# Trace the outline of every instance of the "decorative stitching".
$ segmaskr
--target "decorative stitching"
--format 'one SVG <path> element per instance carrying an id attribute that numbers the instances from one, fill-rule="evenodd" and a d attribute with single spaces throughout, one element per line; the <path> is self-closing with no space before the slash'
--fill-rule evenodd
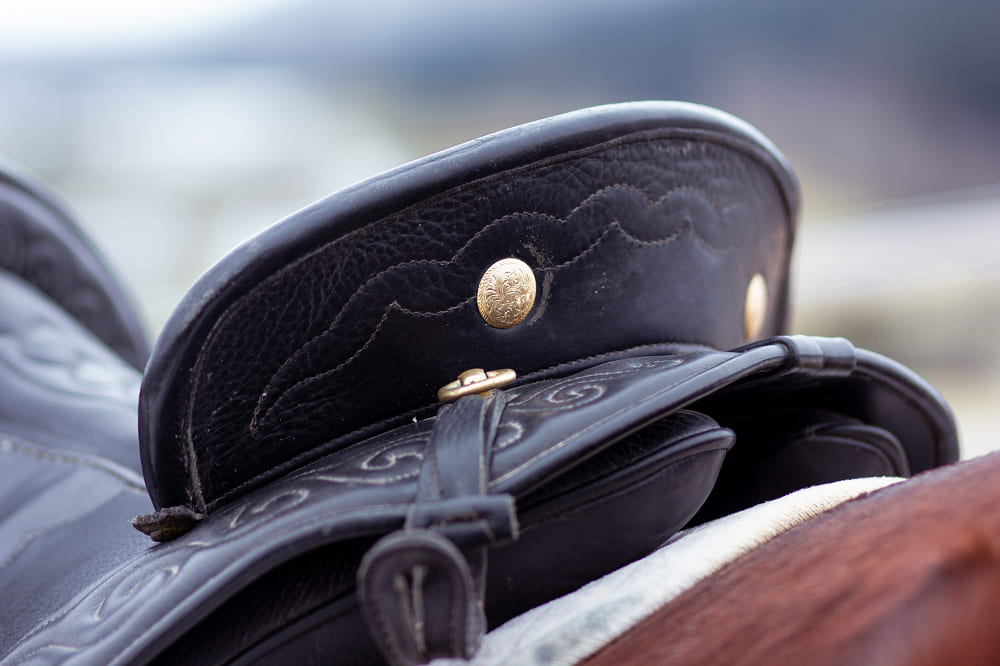
<path id="1" fill-rule="evenodd" d="M 718 146 L 735 153 L 741 157 L 751 159 L 770 169 L 755 153 L 748 152 L 742 144 L 731 137 L 720 136 L 701 130 L 677 130 L 676 128 L 670 131 L 646 132 L 605 142 L 563 155 L 558 159 L 548 159 L 515 168 L 477 180 L 480 185 L 495 182 L 498 178 L 535 171 L 570 161 L 577 160 L 584 156 L 605 152 L 610 148 L 636 144 L 652 144 L 661 151 L 676 150 L 676 144 L 681 143 L 682 151 L 691 151 L 695 144 L 704 144 Z M 249 293 L 253 293 L 263 285 L 270 283 L 303 262 L 325 251 L 329 248 L 347 242 L 357 236 L 415 208 L 426 207 L 454 195 L 455 188 L 449 188 L 447 191 L 399 211 L 390 216 L 380 218 L 329 242 L 283 267 Z M 185 462 L 192 484 L 189 488 L 189 492 L 195 490 L 204 504 L 200 489 L 200 474 L 196 464 L 192 432 L 193 411 L 195 402 L 194 397 L 198 392 L 203 365 L 206 359 L 204 354 L 199 354 L 192 376 L 192 388 L 187 403 L 184 432 L 187 446 L 183 446 Z M 245 297 L 241 297 L 229 305 L 209 334 L 202 349 L 209 347 L 215 335 L 231 317 L 235 315 L 236 305 Z M 377 328 L 364 344 L 351 358 L 355 357 L 371 344 L 375 334 L 385 321 L 388 310 L 380 320 Z M 262 403 L 260 399 L 252 417 L 251 432 L 259 432 L 259 410 Z M 593 193 L 575 207 L 571 213 L 576 212 L 592 197 L 612 186 L 608 186 Z M 694 234 L 707 248 L 719 252 L 695 232 Z M 649 196 L 636 186 L 623 184 L 619 187 L 630 187 L 643 193 L 649 201 Z M 717 213 L 721 209 L 711 198 L 705 195 Z M 485 232 L 485 227 L 471 237 L 469 243 L 480 234 Z M 508 214 L 493 222 L 507 219 L 516 214 Z M 352 359 L 349 359 L 337 367 L 341 367 Z M 434 316 L 431 314 L 420 313 L 424 316 Z M 684 138 L 689 135 L 696 139 Z M 294 390 L 298 383 L 289 390 Z M 263 418 L 270 412 L 270 407 Z M 322 373 L 316 377 L 327 375 Z"/>
<path id="2" fill-rule="evenodd" d="M 22 539 L 21 543 L 11 552 L 7 558 L 0 562 L 0 569 L 4 568 L 10 564 L 21 555 L 22 552 L 27 549 L 36 538 L 45 534 L 59 529 L 76 521 L 78 517 L 74 517 L 48 526 L 42 529 L 26 534 Z M 95 510 L 107 503 L 105 502 L 95 507 Z"/>
<path id="3" fill-rule="evenodd" d="M 262 391 L 250 421 L 250 431 L 255 437 L 259 430 L 261 421 L 266 420 L 271 410 L 280 399 L 276 399 L 262 416 L 260 412 L 277 379 L 288 366 L 295 362 L 296 355 L 337 328 L 353 302 L 372 284 L 382 277 L 409 266 L 424 265 L 445 267 L 453 264 L 483 235 L 506 221 L 517 218 L 540 218 L 564 225 L 589 203 L 607 192 L 624 189 L 636 192 L 645 199 L 650 209 L 657 207 L 675 193 L 683 191 L 696 191 L 706 198 L 716 213 L 720 214 L 718 205 L 705 190 L 691 186 L 681 186 L 671 189 L 655 201 L 640 187 L 627 183 L 617 183 L 603 187 L 588 195 L 563 218 L 534 211 L 520 211 L 506 214 L 489 222 L 473 235 L 446 260 L 416 259 L 398 263 L 385 268 L 371 276 L 356 289 L 345 301 L 332 321 L 324 330 L 305 342 L 276 369 Z M 715 253 L 724 251 L 713 247 L 700 236 L 690 221 L 686 220 L 682 229 L 667 237 L 651 241 L 643 241 L 624 229 L 619 220 L 612 220 L 608 228 L 587 248 L 573 258 L 555 266 L 538 268 L 543 272 L 551 272 L 575 262 L 597 246 L 614 225 L 626 239 L 641 247 L 651 247 L 671 241 L 687 228 L 703 246 Z M 452 311 L 467 301 L 461 301 L 448 309 L 431 313 L 417 312 L 394 302 L 402 312 L 422 317 L 435 316 Z M 313 377 L 318 378 L 334 372 L 348 363 L 349 359 L 335 368 Z M 306 378 L 285 390 L 282 395 L 295 389 L 311 378 Z M 372 340 L 373 333 L 364 344 L 369 344 Z M 468 301 L 475 300 L 471 296 Z"/>
<path id="4" fill-rule="evenodd" d="M 49 462 L 79 466 L 101 472 L 115 479 L 131 490 L 143 493 L 147 492 L 144 483 L 136 477 L 132 478 L 127 473 L 125 468 L 118 469 L 118 466 L 97 456 L 77 456 L 62 452 L 58 453 L 17 442 L 8 439 L 0 438 L 0 452 L 17 453 Z"/>
<path id="5" fill-rule="evenodd" d="M 628 406 L 624 407 L 613 413 L 608 414 L 602 419 L 590 422 L 586 425 L 534 455 L 491 481 L 490 488 L 494 488 L 501 483 L 537 464 L 537 461 L 566 446 L 568 442 L 617 418 L 623 413 L 633 410 L 638 405 L 648 403 L 655 400 L 660 396 L 675 390 L 678 386 L 691 381 L 692 377 L 682 376 L 681 378 L 669 385 L 661 387 L 654 392 Z M 701 374 L 716 369 L 734 358 L 732 355 L 722 357 L 712 365 L 704 369 Z M 602 374 L 614 376 L 618 371 L 602 373 Z"/>
<path id="6" fill-rule="evenodd" d="M 17 443 L 7 439 L 0 439 L 0 452 L 15 453 L 47 462 L 70 465 L 85 468 L 105 474 L 120 482 L 128 490 L 145 493 L 145 487 L 129 479 L 123 474 L 116 470 L 106 467 L 95 461 L 64 454 L 58 454 L 26 445 Z M 78 521 L 82 516 L 75 517 L 58 522 L 24 535 L 21 542 L 4 560 L 0 561 L 0 569 L 5 568 L 20 556 L 31 544 L 37 538 Z M 108 503 L 115 496 L 113 495 L 82 515 L 92 513 Z"/>
<path id="7" fill-rule="evenodd" d="M 431 318 L 445 315 L 475 300 L 474 295 L 454 305 L 434 312 L 422 312 L 403 307 L 398 301 L 392 301 L 386 308 L 376 327 L 358 350 L 335 367 L 299 380 L 282 392 L 261 415 L 260 411 L 264 404 L 265 397 L 272 394 L 272 387 L 281 371 L 294 361 L 293 356 L 286 360 L 273 375 L 258 399 L 249 427 L 251 434 L 257 437 L 262 423 L 266 421 L 284 396 L 305 385 L 337 373 L 352 362 L 371 345 L 393 309 L 417 318 Z M 581 260 L 593 252 L 617 231 L 622 238 L 639 247 L 657 247 L 669 244 L 687 232 L 700 244 L 713 253 L 724 254 L 730 250 L 713 247 L 699 235 L 690 221 L 685 220 L 680 229 L 669 236 L 649 241 L 642 240 L 625 230 L 618 220 L 612 220 L 605 231 L 592 243 L 570 259 L 557 265 L 537 269 L 540 273 L 553 274 Z M 339 322 L 347 307 L 346 302 L 332 324 L 322 333 L 300 347 L 300 351 L 331 332 Z M 430 261 L 426 262 L 408 262 L 386 269 L 385 273 L 400 266 L 424 263 L 446 266 L 449 262 Z"/>
<path id="8" fill-rule="evenodd" d="M 389 424 L 401 422 L 425 412 L 432 407 L 434 403 L 429 403 L 398 415 L 383 419 L 373 424 L 355 430 L 307 450 L 280 464 L 253 476 L 219 496 L 208 505 L 209 510 L 221 506 L 247 489 L 256 485 L 263 479 L 274 475 L 282 470 L 293 470 L 301 467 L 328 454 L 332 444 L 339 441 L 354 441 L 366 430 L 376 435 Z M 557 372 L 567 368 L 571 369 L 585 363 L 592 364 L 604 359 L 643 350 L 659 350 L 665 345 L 680 345 L 697 350 L 714 351 L 709 347 L 699 343 L 671 341 L 670 342 L 646 344 L 585 357 L 572 361 L 556 364 L 525 375 L 519 379 L 519 383 L 529 383 L 546 373 Z"/>

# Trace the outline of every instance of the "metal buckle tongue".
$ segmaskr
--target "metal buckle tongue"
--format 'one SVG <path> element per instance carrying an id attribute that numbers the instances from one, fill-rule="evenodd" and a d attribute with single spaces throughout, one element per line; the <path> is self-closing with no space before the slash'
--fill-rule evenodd
<path id="1" fill-rule="evenodd" d="M 457 379 L 440 388 L 437 393 L 438 400 L 442 402 L 452 402 L 466 395 L 483 394 L 491 390 L 507 386 L 517 378 L 516 372 L 511 369 L 496 370 L 487 372 L 480 368 L 474 368 L 461 373 Z"/>

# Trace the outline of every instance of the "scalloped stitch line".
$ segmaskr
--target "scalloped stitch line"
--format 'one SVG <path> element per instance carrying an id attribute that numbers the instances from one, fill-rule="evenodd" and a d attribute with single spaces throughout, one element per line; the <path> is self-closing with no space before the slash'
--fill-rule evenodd
<path id="1" fill-rule="evenodd" d="M 391 313 L 395 311 L 417 318 L 432 318 L 447 314 L 464 306 L 474 301 L 475 297 L 470 297 L 442 310 L 428 313 L 411 310 L 402 306 L 395 300 L 389 303 L 375 328 L 371 333 L 363 345 L 335 367 L 299 380 L 287 389 L 281 392 L 272 405 L 265 410 L 263 415 L 258 418 L 259 410 L 262 405 L 262 400 L 258 399 L 258 407 L 255 411 L 250 427 L 251 434 L 256 436 L 262 422 L 267 420 L 269 416 L 284 396 L 302 386 L 340 371 L 344 367 L 350 364 L 372 344 Z"/>
<path id="2" fill-rule="evenodd" d="M 563 218 L 544 213 L 529 211 L 520 211 L 507 214 L 490 222 L 474 234 L 447 260 L 413 260 L 396 264 L 386 268 L 372 276 L 356 289 L 346 301 L 330 325 L 322 332 L 300 346 L 300 350 L 310 345 L 327 334 L 336 327 L 350 303 L 370 284 L 385 274 L 402 267 L 421 263 L 444 266 L 454 262 L 471 245 L 481 236 L 496 226 L 510 219 L 523 216 L 541 217 L 562 224 L 567 223 L 573 216 L 593 200 L 606 192 L 618 189 L 628 189 L 636 192 L 646 200 L 652 209 L 664 201 L 670 194 L 683 189 L 697 189 L 686 186 L 680 186 L 669 191 L 655 201 L 641 188 L 633 184 L 621 182 L 605 186 L 588 195 Z M 266 282 L 270 282 L 307 258 L 322 253 L 327 248 L 342 242 L 386 218 L 382 218 L 320 248 L 306 255 L 272 275 Z M 252 424 L 259 423 L 259 413 L 263 403 L 263 399 L 270 391 L 275 379 L 291 361 L 291 356 L 275 371 L 262 392 L 251 421 Z M 719 214 L 718 205 L 704 190 L 698 190 Z M 214 330 L 229 320 L 229 316 L 221 317 Z M 195 395 L 200 382 L 196 378 L 191 395 Z M 699 237 L 703 241 L 703 245 L 714 252 L 718 251 Z M 196 372 L 200 373 L 201 357 Z M 251 424 L 251 433 L 255 430 L 255 426 Z M 207 341 L 205 348 L 212 344 Z"/>
<path id="3" fill-rule="evenodd" d="M 474 296 L 470 297 L 446 309 L 429 313 L 415 311 L 404 307 L 394 300 L 386 308 L 376 327 L 369 336 L 364 344 L 348 358 L 333 368 L 327 370 L 300 380 L 281 393 L 271 406 L 266 409 L 263 415 L 258 418 L 259 410 L 263 400 L 258 400 L 258 408 L 255 412 L 250 426 L 251 434 L 256 435 L 260 427 L 260 423 L 267 419 L 273 410 L 284 396 L 302 386 L 337 372 L 350 363 L 366 349 L 371 344 L 393 309 L 397 311 L 419 318 L 431 318 L 443 315 L 455 310 L 475 300 Z M 618 221 L 613 221 L 597 240 L 572 259 L 557 266 L 543 269 L 547 272 L 561 269 L 580 259 L 584 255 L 590 252 L 606 238 L 615 229 L 622 231 Z"/>
<path id="4" fill-rule="evenodd" d="M 631 137 L 623 136 L 613 141 L 604 142 L 553 159 L 545 160 L 544 168 L 621 148 L 626 145 L 641 144 L 651 145 L 661 152 L 676 152 L 679 142 L 682 154 L 689 152 L 695 144 L 713 144 L 740 155 L 747 155 L 744 151 L 712 133 L 692 130 L 681 132 L 685 136 L 676 135 L 675 128 L 668 133 L 652 136 L 648 133 L 641 133 Z M 263 285 L 275 280 L 293 267 L 334 245 L 347 242 L 355 236 L 383 224 L 417 206 L 426 206 L 451 195 L 452 189 L 396 212 L 391 216 L 382 217 L 327 243 L 283 267 L 265 280 Z M 199 380 L 203 364 L 203 359 L 200 354 L 195 364 L 182 430 L 186 440 L 193 447 L 191 424 L 194 399 L 200 384 Z M 477 180 L 483 184 L 494 182 L 501 177 L 508 177 L 512 174 L 522 174 L 540 169 L 539 165 L 533 163 L 494 174 Z M 241 297 L 231 304 L 219 319 L 202 348 L 207 348 L 215 336 L 215 331 L 234 314 L 235 305 L 245 298 Z M 200 498 L 200 483 L 197 478 L 196 463 L 189 458 L 194 452 L 184 445 L 185 465 L 193 485 L 198 485 Z"/>
<path id="5" fill-rule="evenodd" d="M 653 138 L 643 135 L 627 141 L 624 137 L 610 145 L 606 142 L 568 155 L 562 160 L 556 160 L 546 165 L 549 167 L 558 164 L 618 148 L 624 145 L 631 145 L 637 143 L 653 144 L 659 151 L 668 152 L 672 149 L 676 150 L 675 146 L 681 137 L 670 136 Z M 411 206 L 392 216 L 382 217 L 322 246 L 287 265 L 275 273 L 265 283 L 277 278 L 296 265 L 336 244 L 346 242 L 351 238 L 369 229 L 385 223 L 392 217 L 405 213 Z M 184 421 L 184 431 L 186 443 L 190 445 L 190 455 L 194 457 L 191 423 L 193 416 L 194 397 L 200 384 L 199 380 L 204 358 L 200 355 L 195 365 L 194 374 Z M 735 147 L 706 135 L 683 141 L 682 149 L 689 150 L 694 144 L 709 143 L 719 146 L 740 155 L 745 154 Z M 190 471 L 189 476 L 195 489 L 201 499 L 200 482 L 196 461 L 189 458 L 189 447 L 184 446 L 185 461 Z M 218 330 L 223 321 L 228 321 L 230 315 L 235 314 L 233 310 L 236 302 L 227 308 L 227 312 L 219 319 L 202 348 L 207 348 L 210 344 L 209 340 L 214 337 L 214 332 Z M 425 206 L 450 195 L 450 190 L 413 205 Z M 539 168 L 535 165 L 523 165 L 522 167 L 505 171 L 504 175 L 514 172 L 524 173 Z M 491 177 L 487 177 L 484 181 L 496 180 L 501 174 L 495 174 Z"/>
<path id="6" fill-rule="evenodd" d="M 728 254 L 732 251 L 732 247 L 728 248 L 717 248 L 713 246 L 706 241 L 698 234 L 693 225 L 689 220 L 685 220 L 677 231 L 670 236 L 660 239 L 645 241 L 637 238 L 633 235 L 629 233 L 615 221 L 614 223 L 618 228 L 625 240 L 639 247 L 648 248 L 664 246 L 674 241 L 681 236 L 684 232 L 688 232 L 695 242 L 711 253 L 720 256 Z"/>
<path id="7" fill-rule="evenodd" d="M 269 393 L 276 377 L 292 362 L 295 354 L 311 345 L 325 336 L 337 327 L 351 304 L 371 284 L 383 276 L 398 269 L 419 264 L 442 266 L 447 266 L 454 263 L 479 237 L 508 220 L 518 217 L 536 217 L 546 219 L 559 223 L 565 223 L 569 217 L 563 219 L 548 214 L 529 211 L 511 212 L 490 222 L 474 234 L 447 260 L 421 259 L 415 259 L 391 265 L 371 276 L 354 291 L 346 300 L 330 324 L 321 332 L 302 344 L 296 352 L 282 363 L 274 372 L 263 390 L 261 398 L 258 402 L 253 419 L 255 420 L 263 403 L 263 396 Z"/>
<path id="8" fill-rule="evenodd" d="M 567 224 L 572 217 L 598 196 L 613 190 L 626 189 L 637 192 L 645 199 L 651 209 L 660 205 L 673 194 L 684 191 L 693 191 L 701 194 L 718 215 L 723 216 L 717 203 L 703 188 L 687 185 L 674 187 L 654 201 L 645 190 L 635 185 L 623 182 L 605 186 L 593 192 L 586 197 L 563 218 L 535 211 L 520 211 L 507 214 L 490 222 L 472 236 L 446 260 L 417 259 L 398 263 L 386 268 L 372 276 L 356 289 L 346 301 L 337 316 L 325 330 L 302 345 L 300 349 L 304 348 L 324 336 L 336 327 L 351 302 L 374 281 L 386 274 L 407 266 L 421 264 L 444 266 L 452 264 L 482 235 L 505 221 L 519 217 L 533 217 L 547 219 L 560 224 Z M 613 223 L 619 223 L 619 228 L 625 236 L 641 247 L 661 244 L 676 237 L 679 232 L 667 237 L 650 241 L 642 241 L 620 226 L 620 220 L 612 220 Z M 716 248 L 710 244 L 700 235 L 692 222 L 686 221 L 685 223 L 703 246 L 715 253 L 728 252 L 731 248 Z M 556 266 L 540 268 L 539 271 L 548 271 L 570 263 L 582 255 L 578 255 L 574 258 Z M 271 377 L 279 374 L 286 362 Z M 594 244 L 585 250 L 581 254 L 592 248 Z M 269 390 L 271 381 L 265 390 Z"/>
<path id="9" fill-rule="evenodd" d="M 472 243 L 479 236 L 503 221 L 522 216 L 535 216 L 545 218 L 564 225 L 586 204 L 605 192 L 621 189 L 626 189 L 637 192 L 646 199 L 651 209 L 657 207 L 675 193 L 683 191 L 695 191 L 703 195 L 716 212 L 720 214 L 717 205 L 703 189 L 687 186 L 681 186 L 671 189 L 655 201 L 641 188 L 625 183 L 618 183 L 601 188 L 587 197 L 564 218 L 527 211 L 508 214 L 491 222 L 474 235 L 448 260 L 414 260 L 393 265 L 373 276 L 354 292 L 326 329 L 299 347 L 299 352 L 322 338 L 337 327 L 349 305 L 373 281 L 387 273 L 409 265 L 424 264 L 446 266 L 454 262 Z M 537 269 L 543 273 L 553 273 L 580 260 L 591 252 L 609 236 L 612 230 L 618 230 L 624 238 L 640 247 L 654 247 L 669 244 L 687 230 L 707 251 L 720 255 L 730 252 L 732 248 L 716 248 L 701 237 L 693 223 L 687 219 L 680 229 L 669 236 L 649 241 L 642 240 L 625 230 L 618 219 L 610 221 L 607 229 L 589 246 L 572 258 L 560 264 Z M 250 425 L 251 434 L 256 435 L 262 421 L 267 419 L 270 413 L 284 395 L 304 384 L 336 372 L 350 363 L 360 350 L 334 368 L 300 380 L 281 393 L 261 415 L 265 397 L 272 393 L 272 387 L 281 371 L 293 362 L 295 354 L 282 363 L 273 374 L 258 399 Z M 412 310 L 394 301 L 387 306 L 387 310 L 394 304 L 398 310 L 412 316 L 428 318 L 448 313 L 472 300 L 471 297 L 446 309 L 429 313 Z M 367 339 L 363 346 L 370 346 L 377 329 Z M 384 313 L 378 327 L 386 320 Z"/>
<path id="10" fill-rule="evenodd" d="M 640 247 L 656 247 L 669 244 L 676 240 L 681 234 L 690 229 L 690 223 L 685 222 L 679 230 L 667 237 L 651 241 L 644 241 L 635 237 L 624 229 L 618 220 L 612 220 L 605 231 L 590 245 L 574 257 L 562 263 L 549 267 L 537 269 L 539 272 L 552 274 L 580 261 L 586 256 L 592 253 L 612 235 L 616 230 L 621 237 L 628 242 Z"/>
<path id="11" fill-rule="evenodd" d="M 470 297 L 446 309 L 429 313 L 411 310 L 402 306 L 396 301 L 392 301 L 386 308 L 376 327 L 369 336 L 364 344 L 348 358 L 333 368 L 301 379 L 282 392 L 261 416 L 260 409 L 263 404 L 263 394 L 253 415 L 250 426 L 251 435 L 256 436 L 260 429 L 261 423 L 266 421 L 285 395 L 305 385 L 336 373 L 351 363 L 371 345 L 392 310 L 398 311 L 417 318 L 430 318 L 443 315 L 457 309 L 474 300 Z M 624 230 L 618 220 L 613 220 L 597 240 L 574 257 L 561 264 L 543 269 L 538 271 L 552 274 L 573 264 L 594 251 L 616 231 L 628 241 L 642 247 L 650 247 L 661 246 L 672 242 L 686 231 L 710 251 L 717 254 L 725 254 L 730 250 L 719 250 L 704 242 L 694 230 L 690 222 L 685 222 L 680 229 L 670 236 L 652 241 L 644 241 L 635 237 Z"/>
<path id="12" fill-rule="evenodd" d="M 250 424 L 251 434 L 256 435 L 261 421 L 266 420 L 269 415 L 283 396 L 304 384 L 336 372 L 350 363 L 370 346 L 393 310 L 418 318 L 431 318 L 447 314 L 462 307 L 476 299 L 470 297 L 447 308 L 432 312 L 422 312 L 409 309 L 404 307 L 394 300 L 387 305 L 377 325 L 363 345 L 354 352 L 350 356 L 335 367 L 322 372 L 302 379 L 281 393 L 271 406 L 266 409 L 263 415 L 258 419 L 259 410 L 263 403 L 262 399 L 258 399 L 258 405 Z M 266 389 L 262 395 L 267 393 Z"/>
<path id="13" fill-rule="evenodd" d="M 262 397 L 270 392 L 271 387 L 276 377 L 290 364 L 294 361 L 295 355 L 324 337 L 337 327 L 344 316 L 351 303 L 360 296 L 364 289 L 379 278 L 388 273 L 404 267 L 422 264 L 429 265 L 446 266 L 454 261 L 454 257 L 449 260 L 412 260 L 395 264 L 375 274 L 353 292 L 343 305 L 327 328 L 304 343 L 276 369 L 262 392 Z M 259 400 L 257 409 L 255 413 L 259 410 L 262 400 Z"/>
<path id="14" fill-rule="evenodd" d="M 377 334 L 384 325 L 394 307 L 398 307 L 398 303 L 394 301 L 387 306 L 377 324 L 364 344 L 347 359 L 334 368 L 318 375 L 316 377 L 322 376 L 328 373 L 334 372 L 350 362 L 370 346 Z M 262 403 L 258 399 L 258 407 L 254 414 L 249 427 L 251 434 L 256 437 L 259 426 L 262 420 L 266 419 L 282 396 L 295 389 L 301 384 L 307 382 L 309 378 L 299 381 L 287 390 L 282 393 L 271 407 L 268 408 L 260 419 L 256 417 Z"/>
<path id="15" fill-rule="evenodd" d="M 298 293 L 304 287 L 305 280 L 299 280 L 295 285 L 290 295 L 285 299 L 280 312 L 268 317 L 268 319 L 277 322 L 284 322 L 286 313 L 298 302 Z M 272 333 L 276 328 L 272 326 L 267 329 L 266 340 L 267 345 L 272 337 Z"/>
<path id="16" fill-rule="evenodd" d="M 578 212 L 595 198 L 606 192 L 617 189 L 628 189 L 639 193 L 648 203 L 652 209 L 672 193 L 681 189 L 690 189 L 683 186 L 671 190 L 655 201 L 643 189 L 635 185 L 623 182 L 605 186 L 588 195 L 563 218 L 535 211 L 519 211 L 507 214 L 491 221 L 474 234 L 447 260 L 412 260 L 392 265 L 370 277 L 352 293 L 329 326 L 322 332 L 299 347 L 301 349 L 308 346 L 328 333 L 338 324 L 343 313 L 351 302 L 372 282 L 387 273 L 402 267 L 422 263 L 445 266 L 454 262 L 482 235 L 501 223 L 516 217 L 527 216 L 548 219 L 564 225 Z M 327 248 L 346 241 L 350 237 L 360 234 L 363 230 L 388 218 L 382 218 L 324 246 L 304 256 L 273 274 L 264 283 L 270 283 L 290 269 L 308 258 L 323 253 Z M 264 393 L 268 393 L 273 380 L 291 359 L 278 368 L 265 388 Z M 718 206 L 704 190 L 700 192 L 718 212 Z M 230 316 L 222 316 L 214 329 L 229 321 Z M 211 342 L 207 342 L 205 347 L 211 346 Z M 200 358 L 198 366 L 200 372 Z"/>

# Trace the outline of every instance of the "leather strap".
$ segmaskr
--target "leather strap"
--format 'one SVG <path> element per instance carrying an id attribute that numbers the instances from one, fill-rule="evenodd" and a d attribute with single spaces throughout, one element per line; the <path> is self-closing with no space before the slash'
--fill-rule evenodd
<path id="1" fill-rule="evenodd" d="M 371 631 L 388 661 L 394 665 L 419 664 L 437 657 L 471 658 L 486 630 L 484 607 L 487 547 L 518 538 L 518 524 L 514 499 L 510 494 L 489 495 L 488 474 L 493 444 L 507 399 L 499 390 L 484 394 L 467 396 L 441 408 L 422 462 L 416 499 L 409 511 L 403 529 L 381 538 L 366 554 L 358 570 L 358 590 L 361 605 Z"/>

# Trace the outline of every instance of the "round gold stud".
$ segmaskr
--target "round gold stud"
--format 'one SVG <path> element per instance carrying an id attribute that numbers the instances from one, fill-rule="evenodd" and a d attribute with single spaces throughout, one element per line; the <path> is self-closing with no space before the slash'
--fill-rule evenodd
<path id="1" fill-rule="evenodd" d="M 768 297 L 766 282 L 763 274 L 757 273 L 751 279 L 746 291 L 744 314 L 744 332 L 747 339 L 751 341 L 760 335 L 766 318 Z"/>
<path id="2" fill-rule="evenodd" d="M 525 319 L 533 306 L 536 294 L 536 282 L 532 270 L 525 262 L 514 258 L 505 258 L 491 265 L 485 272 L 480 280 L 477 292 L 477 303 L 480 314 L 486 323 L 492 327 L 503 329 L 513 327 Z"/>

